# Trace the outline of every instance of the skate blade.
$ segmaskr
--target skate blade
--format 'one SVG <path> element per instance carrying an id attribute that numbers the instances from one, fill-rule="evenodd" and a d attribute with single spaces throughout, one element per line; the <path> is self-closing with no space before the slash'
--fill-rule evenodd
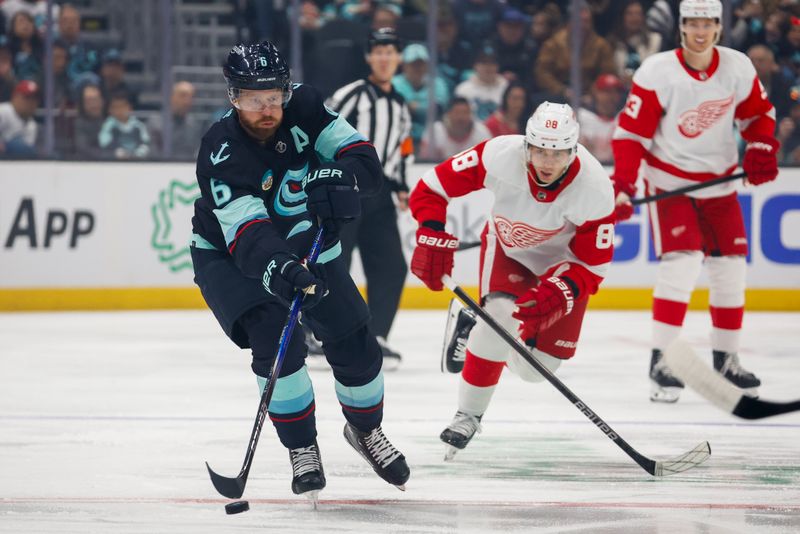
<path id="1" fill-rule="evenodd" d="M 446 448 L 444 457 L 444 461 L 452 461 L 459 449 L 451 445 L 447 445 Z"/>
<path id="2" fill-rule="evenodd" d="M 651 388 L 650 399 L 652 402 L 669 403 L 675 403 L 679 400 L 681 392 L 683 388 L 671 387 L 662 387 L 653 383 Z"/>
<path id="3" fill-rule="evenodd" d="M 312 490 L 301 494 L 305 497 L 310 501 L 312 505 L 314 510 L 316 510 L 318 506 L 319 502 L 319 496 L 320 490 Z"/>
<path id="4" fill-rule="evenodd" d="M 405 485 L 403 484 L 399 484 L 401 485 L 395 485 L 396 488 L 402 491 L 406 491 Z"/>

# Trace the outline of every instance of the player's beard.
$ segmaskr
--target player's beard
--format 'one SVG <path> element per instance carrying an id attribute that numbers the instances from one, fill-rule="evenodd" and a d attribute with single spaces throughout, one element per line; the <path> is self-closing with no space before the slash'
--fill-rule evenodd
<path id="1" fill-rule="evenodd" d="M 240 120 L 244 129 L 253 137 L 260 142 L 264 142 L 270 139 L 275 133 L 280 125 L 280 119 L 273 116 L 260 116 L 255 120 L 247 120 L 240 116 Z"/>

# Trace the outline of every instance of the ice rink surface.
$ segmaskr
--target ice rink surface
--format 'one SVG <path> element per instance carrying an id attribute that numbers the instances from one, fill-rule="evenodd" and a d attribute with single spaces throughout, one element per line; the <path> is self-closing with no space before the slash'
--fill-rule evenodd
<path id="1" fill-rule="evenodd" d="M 227 340 L 208 311 L 177 312 L 0 314 L 0 533 L 41 533 L 415 532 L 424 533 L 544 532 L 629 533 L 800 533 L 800 413 L 747 423 L 719 411 L 689 390 L 676 405 L 655 405 L 648 401 L 649 319 L 645 312 L 588 312 L 577 357 L 561 367 L 558 376 L 640 453 L 656 459 L 675 456 L 708 439 L 713 455 L 703 466 L 671 477 L 653 478 L 636 465 L 548 383 L 529 385 L 506 371 L 484 420 L 483 431 L 453 462 L 445 463 L 438 435 L 456 409 L 457 377 L 439 372 L 439 357 L 445 312 L 400 312 L 390 341 L 405 356 L 401 369 L 386 375 L 384 431 L 409 461 L 413 473 L 404 493 L 380 480 L 342 438 L 343 422 L 329 370 L 311 371 L 316 394 L 319 441 L 328 481 L 317 510 L 291 492 L 289 459 L 269 424 L 262 435 L 244 497 L 250 501 L 251 511 L 228 517 L 205 471 L 206 459 L 221 475 L 234 476 L 241 466 L 258 402 L 257 386 L 249 370 L 249 356 Z M 741 361 L 762 378 L 761 396 L 767 400 L 800 398 L 800 314 L 748 314 L 746 318 Z M 684 336 L 710 361 L 707 314 L 690 313 Z"/>

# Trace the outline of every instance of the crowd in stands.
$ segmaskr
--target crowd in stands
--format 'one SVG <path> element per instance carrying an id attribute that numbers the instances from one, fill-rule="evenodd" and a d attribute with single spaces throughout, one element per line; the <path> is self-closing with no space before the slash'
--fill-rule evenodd
<path id="1" fill-rule="evenodd" d="M 405 98 L 411 110 L 416 159 L 440 160 L 487 137 L 521 132 L 532 109 L 543 101 L 580 102 L 581 141 L 603 161 L 611 162 L 609 139 L 635 70 L 649 55 L 678 46 L 678 0 L 584 0 L 580 5 L 579 28 L 572 28 L 568 2 L 535 0 L 440 0 L 437 14 L 436 43 L 437 70 L 433 80 L 426 37 L 429 3 L 421 0 L 305 0 L 300 3 L 299 21 L 302 45 L 301 71 L 294 78 L 315 86 L 328 96 L 341 86 L 365 75 L 364 48 L 369 30 L 392 26 L 407 43 L 392 86 Z M 56 157 L 83 159 L 148 159 L 161 157 L 163 127 L 159 110 L 143 110 L 138 104 L 138 89 L 126 83 L 125 47 L 97 50 L 83 39 L 80 10 L 67 2 L 56 2 L 54 47 L 51 66 L 55 83 Z M 748 54 L 776 109 L 782 164 L 800 163 L 800 3 L 795 0 L 731 0 L 733 25 L 723 30 L 729 45 Z M 31 157 L 40 152 L 44 53 L 45 0 L 0 0 L 0 157 Z M 277 0 L 229 0 L 240 14 L 242 29 L 251 40 L 270 39 L 291 57 L 289 19 L 294 15 Z M 173 158 L 191 160 L 208 123 L 192 114 L 193 85 L 181 80 L 175 84 L 171 100 Z M 582 34 L 580 94 L 574 95 L 570 81 L 572 30 Z M 429 107 L 433 108 L 436 121 L 427 125 Z M 433 84 L 434 103 L 430 106 L 428 85 Z M 220 94 L 220 109 L 225 106 L 224 94 Z"/>

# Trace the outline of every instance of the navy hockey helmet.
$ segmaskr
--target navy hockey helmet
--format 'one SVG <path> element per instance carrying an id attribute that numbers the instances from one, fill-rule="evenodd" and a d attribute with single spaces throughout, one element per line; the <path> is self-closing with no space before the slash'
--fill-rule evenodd
<path id="1" fill-rule="evenodd" d="M 402 42 L 393 28 L 388 27 L 384 27 L 371 32 L 367 42 L 367 53 L 370 53 L 375 46 L 393 45 L 399 53 L 401 52 L 403 47 Z"/>
<path id="2" fill-rule="evenodd" d="M 256 44 L 238 44 L 231 49 L 223 66 L 223 74 L 227 82 L 229 98 L 235 106 L 240 95 L 240 90 L 259 90 L 280 89 L 283 93 L 283 106 L 287 104 L 292 94 L 292 85 L 289 66 L 278 49 L 269 40 Z"/>

